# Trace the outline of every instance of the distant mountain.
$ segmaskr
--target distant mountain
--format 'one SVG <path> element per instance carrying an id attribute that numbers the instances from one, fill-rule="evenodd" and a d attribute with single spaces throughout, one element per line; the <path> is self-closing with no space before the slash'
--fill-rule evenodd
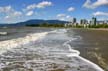
<path id="1" fill-rule="evenodd" d="M 65 21 L 55 20 L 46 20 L 47 23 L 54 24 L 62 24 L 69 23 L 69 21 Z"/>
<path id="2" fill-rule="evenodd" d="M 18 24 L 24 25 L 33 24 L 40 24 L 44 23 L 55 24 L 63 24 L 68 23 L 68 21 L 64 21 L 56 20 L 43 20 L 35 19 L 37 20 L 33 19 L 35 20 L 30 20 L 23 22 L 15 23 Z"/>
<path id="3" fill-rule="evenodd" d="M 40 24 L 44 23 L 55 24 L 61 24 L 70 23 L 68 21 L 64 21 L 56 20 L 47 20 L 35 19 L 31 19 L 33 20 L 29 20 L 24 22 L 21 22 L 9 24 L 4 23 L 6 24 L 0 24 L 0 27 L 7 26 L 23 26 L 33 24 Z"/>

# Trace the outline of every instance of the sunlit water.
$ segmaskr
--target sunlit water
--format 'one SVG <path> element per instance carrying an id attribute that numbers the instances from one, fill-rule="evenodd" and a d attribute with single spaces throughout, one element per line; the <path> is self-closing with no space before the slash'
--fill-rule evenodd
<path id="1" fill-rule="evenodd" d="M 55 29 L 52 31 L 47 31 L 39 33 L 29 34 L 24 37 L 10 40 L 1 42 L 3 46 L 0 46 L 4 48 L 5 49 L 0 50 L 1 51 L 0 60 L 0 70 L 3 71 L 103 71 L 99 66 L 81 57 L 80 56 L 80 52 L 72 49 L 74 47 L 71 47 L 68 43 L 75 40 L 80 39 L 82 38 L 80 36 L 72 37 L 72 34 L 71 37 L 68 37 L 66 33 L 68 31 L 65 29 L 59 29 L 55 30 Z M 8 47 L 6 47 L 5 42 L 8 46 L 10 43 L 10 46 Z M 11 43 L 9 42 L 11 41 L 13 42 Z M 14 42 L 12 41 L 16 41 L 17 42 Z M 73 33 L 74 35 L 74 32 Z"/>

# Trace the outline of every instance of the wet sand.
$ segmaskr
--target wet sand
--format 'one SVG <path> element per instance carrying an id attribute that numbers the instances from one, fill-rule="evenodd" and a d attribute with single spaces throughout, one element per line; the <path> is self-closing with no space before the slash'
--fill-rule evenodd
<path id="1" fill-rule="evenodd" d="M 74 46 L 74 49 L 78 50 L 82 53 L 80 55 L 85 58 L 97 64 L 104 69 L 106 70 L 104 71 L 107 71 L 108 69 L 108 30 L 96 29 L 72 29 L 68 31 L 69 33 L 73 31 L 74 31 L 75 35 L 74 33 L 75 38 L 77 36 L 81 36 L 80 39 L 79 39 L 75 41 L 73 41 L 70 43 L 73 48 Z"/>

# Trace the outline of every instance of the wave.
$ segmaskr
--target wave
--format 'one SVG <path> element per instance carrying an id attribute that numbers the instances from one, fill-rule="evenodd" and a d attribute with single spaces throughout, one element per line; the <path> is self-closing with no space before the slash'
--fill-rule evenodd
<path id="1" fill-rule="evenodd" d="M 13 39 L 5 41 L 0 42 L 0 54 L 1 54 L 7 51 L 8 50 L 10 50 L 17 47 L 17 48 L 20 47 L 24 47 L 21 45 L 25 45 L 31 43 L 29 42 L 33 42 L 39 39 L 40 39 L 44 38 L 47 34 L 52 33 L 61 33 L 59 34 L 64 33 L 68 32 L 67 31 L 66 29 L 59 29 L 61 30 L 56 30 L 48 32 L 39 33 L 29 34 L 24 37 L 16 39 Z M 48 48 L 49 47 L 40 48 L 40 47 L 38 48 L 42 50 L 41 52 L 40 50 L 41 53 L 39 53 L 40 55 L 42 52 L 42 55 L 44 56 L 45 53 L 47 57 L 48 53 L 49 54 L 51 55 L 51 52 L 52 52 L 52 55 L 54 54 L 54 56 L 55 54 L 56 59 L 58 54 L 62 56 L 62 55 L 66 55 L 68 57 L 76 57 L 81 60 L 82 60 L 98 71 L 105 71 L 103 69 L 94 63 L 80 56 L 80 52 L 77 50 L 72 49 L 72 47 L 68 44 L 72 41 L 77 40 L 78 37 L 74 38 L 71 38 L 71 40 L 69 40 L 63 43 L 64 46 L 68 47 L 68 51 L 67 52 L 65 51 L 60 50 L 62 51 L 60 52 L 59 48 L 57 52 L 57 50 L 55 47 L 56 51 L 55 49 L 54 53 L 53 52 L 52 50 L 50 53 L 49 51 L 51 50 L 50 47 L 48 52 Z M 55 61 L 53 62 L 53 60 L 27 60 L 25 65 L 29 65 L 30 61 L 31 63 L 34 62 L 39 62 L 43 64 L 43 63 L 52 62 L 52 63 L 57 62 Z M 36 50 L 35 53 L 37 52 L 38 53 L 39 51 L 37 47 L 36 49 L 35 47 L 35 49 L 32 50 Z M 56 39 L 56 38 L 57 37 L 53 38 Z M 53 50 L 55 48 L 52 49 Z M 60 63 L 62 63 L 61 61 Z"/>
<path id="2" fill-rule="evenodd" d="M 85 62 L 92 67 L 98 71 L 105 71 L 103 69 L 96 64 L 92 62 L 91 61 L 84 58 L 80 56 L 80 51 L 73 49 L 72 48 L 70 44 L 69 45 L 70 42 L 78 39 L 79 37 L 81 39 L 83 37 L 77 36 L 72 38 L 71 36 L 71 40 L 69 40 L 64 43 L 63 42 L 63 46 L 69 47 L 68 48 L 69 52 L 64 53 L 58 52 L 60 53 L 55 53 L 57 57 L 57 54 L 63 55 L 62 54 L 67 56 L 68 57 L 76 57 L 81 60 Z M 51 33 L 53 32 L 54 33 L 65 33 L 70 29 L 58 29 L 60 30 L 55 30 L 51 32 L 48 32 Z"/>
<path id="3" fill-rule="evenodd" d="M 1 54 L 7 51 L 8 50 L 10 50 L 17 47 L 22 47 L 20 46 L 25 45 L 31 42 L 33 42 L 39 39 L 44 37 L 44 36 L 48 34 L 48 32 L 42 32 L 44 33 L 40 33 L 28 34 L 24 37 L 19 38 L 15 39 L 14 39 L 3 41 L 0 42 L 0 54 Z"/>
<path id="4" fill-rule="evenodd" d="M 73 38 L 70 40 L 65 42 L 63 45 L 67 46 L 69 50 L 71 53 L 67 54 L 68 57 L 76 57 L 80 59 L 81 60 L 82 60 L 87 63 L 91 65 L 90 66 L 97 70 L 98 71 L 105 71 L 103 69 L 96 64 L 92 62 L 91 61 L 84 58 L 80 56 L 80 51 L 72 49 L 71 45 L 69 43 L 74 40 L 77 40 L 77 38 Z"/>

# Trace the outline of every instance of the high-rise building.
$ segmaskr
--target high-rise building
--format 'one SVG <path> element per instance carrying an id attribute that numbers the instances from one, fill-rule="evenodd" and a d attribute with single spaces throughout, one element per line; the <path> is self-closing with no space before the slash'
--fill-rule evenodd
<path id="1" fill-rule="evenodd" d="M 73 24 L 77 23 L 77 22 L 76 18 L 73 18 L 72 22 Z"/>
<path id="2" fill-rule="evenodd" d="M 108 24 L 108 20 L 105 20 L 104 23 L 107 24 Z"/>
<path id="3" fill-rule="evenodd" d="M 88 21 L 85 19 L 81 19 L 80 22 L 80 24 L 88 24 Z"/>
<path id="4" fill-rule="evenodd" d="M 80 22 L 80 24 L 83 24 L 83 19 L 81 19 Z"/>
<path id="5" fill-rule="evenodd" d="M 91 24 L 96 25 L 97 23 L 97 19 L 94 17 L 93 16 Z"/>

